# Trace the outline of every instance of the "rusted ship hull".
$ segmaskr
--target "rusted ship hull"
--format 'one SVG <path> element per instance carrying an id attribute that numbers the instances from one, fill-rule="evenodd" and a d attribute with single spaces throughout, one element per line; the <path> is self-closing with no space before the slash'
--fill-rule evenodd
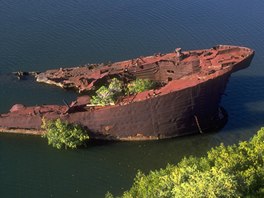
<path id="1" fill-rule="evenodd" d="M 219 105 L 221 96 L 224 92 L 230 73 L 226 73 L 209 81 L 206 81 L 195 86 L 167 94 L 161 97 L 152 98 L 146 101 L 135 102 L 124 106 L 110 107 L 105 109 L 77 112 L 68 114 L 64 114 L 67 108 L 65 105 L 61 109 L 55 113 L 55 108 L 57 111 L 58 106 L 47 106 L 52 110 L 48 110 L 45 114 L 46 118 L 51 119 L 59 118 L 72 123 L 78 123 L 86 127 L 90 133 L 91 137 L 98 139 L 127 140 L 137 140 L 160 139 L 210 131 L 214 130 L 225 118 L 219 116 Z M 4 116 L 0 117 L 0 126 L 8 126 L 6 127 L 1 127 L 1 131 L 30 134 L 34 134 L 38 135 L 44 133 L 41 129 L 42 111 L 39 115 L 36 108 L 33 116 L 31 110 L 29 114 L 24 115 Z"/>
<path id="2" fill-rule="evenodd" d="M 211 131 L 221 124 L 224 118 L 219 116 L 219 102 L 222 94 L 225 88 L 226 82 L 230 74 L 225 74 L 217 79 L 192 87 L 165 95 L 161 97 L 157 97 L 144 101 L 133 103 L 128 106 L 121 106 L 114 110 L 110 108 L 106 110 L 91 112 L 84 112 L 73 115 L 66 119 L 74 123 L 78 122 L 85 126 L 89 126 L 90 131 L 95 132 L 94 137 L 98 138 L 109 139 L 132 140 L 162 139 L 196 133 L 202 133 L 206 131 Z"/>
<path id="3" fill-rule="evenodd" d="M 41 125 L 42 116 L 48 119 L 54 119 L 58 118 L 73 123 L 77 123 L 87 128 L 92 138 L 101 139 L 124 140 L 138 140 L 161 139 L 197 133 L 201 133 L 213 130 L 224 122 L 225 117 L 219 107 L 221 97 L 225 90 L 229 78 L 232 72 L 248 67 L 254 55 L 254 51 L 247 48 L 240 48 L 245 51 L 242 59 L 231 65 L 204 75 L 199 74 L 192 75 L 186 79 L 182 78 L 175 80 L 169 80 L 166 85 L 158 90 L 141 93 L 136 96 L 131 96 L 126 103 L 120 103 L 114 106 L 100 107 L 87 107 L 85 103 L 75 105 L 70 109 L 66 106 L 56 106 L 22 107 L 17 110 L 11 112 L 0 116 L 0 131 L 20 133 L 42 134 Z M 238 58 L 234 57 L 234 60 Z"/>

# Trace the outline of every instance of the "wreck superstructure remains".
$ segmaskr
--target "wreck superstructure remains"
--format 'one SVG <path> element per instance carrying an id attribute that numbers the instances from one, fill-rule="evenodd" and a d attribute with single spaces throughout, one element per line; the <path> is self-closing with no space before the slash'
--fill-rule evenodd
<path id="1" fill-rule="evenodd" d="M 212 130 L 221 123 L 223 114 L 219 107 L 221 97 L 225 90 L 226 85 L 232 72 L 248 67 L 254 55 L 254 51 L 249 48 L 225 45 L 220 45 L 210 49 L 187 51 L 183 51 L 178 48 L 174 52 L 166 54 L 156 54 L 152 56 L 145 57 L 103 65 L 88 65 L 80 67 L 66 68 L 61 68 L 57 70 L 49 70 L 37 75 L 37 81 L 56 85 L 65 88 L 76 88 L 79 92 L 88 91 L 114 77 L 127 81 L 136 78 L 148 79 L 162 83 L 164 85 L 156 89 L 142 92 L 134 95 L 121 97 L 115 105 L 103 106 L 105 107 L 89 105 L 89 97 L 81 97 L 69 105 L 60 106 L 56 105 L 50 105 L 31 107 L 26 107 L 22 105 L 16 105 L 11 109 L 9 113 L 0 115 L 0 131 L 10 132 L 42 134 L 41 126 L 42 118 L 49 119 L 54 119 L 58 118 L 73 123 L 77 123 L 87 128 L 92 138 L 104 139 L 127 140 L 135 140 L 160 139 L 208 131 Z"/>

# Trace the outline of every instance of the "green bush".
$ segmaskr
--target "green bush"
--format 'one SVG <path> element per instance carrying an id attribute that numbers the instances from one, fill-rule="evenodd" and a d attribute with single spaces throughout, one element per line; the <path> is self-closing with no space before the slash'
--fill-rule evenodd
<path id="1" fill-rule="evenodd" d="M 164 169 L 156 171 L 151 171 L 147 176 L 139 171 L 130 190 L 123 193 L 122 198 L 131 198 L 138 197 L 142 198 L 167 197 L 212 197 L 264 197 L 264 127 L 249 141 L 240 142 L 238 145 L 227 146 L 221 145 L 212 149 L 208 152 L 206 157 L 198 158 L 194 157 L 184 158 L 181 162 L 176 165 L 169 165 Z M 109 193 L 106 196 L 111 197 Z"/>
<path id="2" fill-rule="evenodd" d="M 54 121 L 47 121 L 43 119 L 43 121 L 42 128 L 46 130 L 46 133 L 42 136 L 48 139 L 48 144 L 58 149 L 60 149 L 64 147 L 65 149 L 69 148 L 73 149 L 83 145 L 85 144 L 85 141 L 89 139 L 89 137 L 87 133 L 81 126 L 74 124 L 70 124 L 66 122 L 64 122 L 59 119 L 58 119 Z"/>
<path id="3" fill-rule="evenodd" d="M 109 88 L 110 91 L 115 94 L 119 94 L 119 93 L 123 92 L 123 83 L 119 80 L 117 78 L 113 78 L 110 83 L 108 88 Z"/>
<path id="4" fill-rule="evenodd" d="M 96 91 L 96 95 L 92 96 L 91 101 L 90 99 L 91 104 L 98 106 L 114 105 L 118 98 L 122 95 L 129 95 L 138 93 L 155 88 L 157 84 L 150 80 L 146 79 L 137 79 L 127 84 L 127 86 L 124 86 L 124 83 L 116 78 L 112 78 L 110 83 L 108 87 L 104 86 L 102 86 Z"/>
<path id="5" fill-rule="evenodd" d="M 112 105 L 116 104 L 115 103 L 115 100 L 114 95 L 109 89 L 104 86 L 100 87 L 96 92 L 96 95 L 94 96 L 92 96 L 91 101 L 90 99 L 91 104 L 99 106 Z"/>
<path id="6" fill-rule="evenodd" d="M 123 87 L 122 82 L 115 78 L 113 78 L 110 83 L 108 87 L 102 86 L 96 91 L 96 95 L 94 96 L 92 96 L 91 101 L 90 99 L 91 104 L 99 106 L 114 105 L 118 97 L 122 93 L 123 89 Z"/>
<path id="7" fill-rule="evenodd" d="M 156 83 L 148 79 L 137 79 L 131 82 L 127 85 L 127 94 L 134 94 L 142 92 L 147 90 L 154 89 L 156 87 Z"/>

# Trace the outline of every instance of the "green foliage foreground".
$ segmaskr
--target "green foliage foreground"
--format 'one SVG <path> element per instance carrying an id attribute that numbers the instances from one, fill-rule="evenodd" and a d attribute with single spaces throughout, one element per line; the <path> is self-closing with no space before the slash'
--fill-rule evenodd
<path id="1" fill-rule="evenodd" d="M 66 122 L 64 122 L 59 119 L 58 119 L 54 121 L 47 121 L 43 119 L 43 121 L 42 128 L 46 130 L 46 133 L 42 136 L 48 139 L 48 144 L 58 149 L 60 149 L 64 147 L 65 149 L 69 148 L 73 149 L 83 145 L 85 144 L 85 141 L 89 139 L 89 137 L 87 133 L 81 126 L 74 124 L 70 124 Z"/>
<path id="2" fill-rule="evenodd" d="M 179 163 L 176 165 L 169 165 L 164 169 L 157 171 L 151 171 L 148 175 L 138 172 L 133 185 L 129 191 L 124 192 L 122 197 L 127 198 L 134 198 L 138 197 L 142 198 L 167 197 L 240 197 L 264 197 L 264 128 L 261 128 L 255 136 L 249 141 L 240 142 L 238 145 L 227 146 L 221 145 L 212 149 L 208 152 L 206 157 L 198 158 L 193 157 L 185 158 Z M 114 197 L 109 193 L 107 193 L 106 197 Z"/>

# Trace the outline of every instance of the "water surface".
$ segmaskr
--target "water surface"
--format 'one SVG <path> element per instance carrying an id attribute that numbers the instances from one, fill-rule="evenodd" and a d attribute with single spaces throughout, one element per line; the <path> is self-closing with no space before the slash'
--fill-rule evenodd
<path id="1" fill-rule="evenodd" d="M 48 0 L 28 1 L 10 0 L 1 0 L 0 5 L 0 112 L 6 112 L 14 103 L 22 103 L 27 105 L 46 104 L 62 104 L 63 99 L 70 101 L 76 97 L 75 93 L 41 84 L 37 84 L 30 81 L 19 81 L 9 73 L 16 71 L 42 71 L 47 69 L 77 65 L 88 63 L 97 63 L 129 59 L 144 55 L 149 55 L 159 52 L 172 52 L 177 46 L 186 50 L 191 49 L 209 48 L 217 44 L 230 44 L 247 46 L 256 50 L 256 54 L 251 66 L 245 70 L 233 74 L 229 82 L 222 104 L 229 113 L 229 122 L 220 132 L 208 134 L 191 136 L 162 141 L 125 143 L 94 144 L 85 149 L 75 151 L 67 150 L 59 151 L 47 146 L 45 140 L 39 137 L 20 135 L 0 134 L 0 197 L 103 197 L 108 190 L 115 194 L 119 194 L 131 186 L 136 171 L 140 169 L 146 172 L 150 170 L 165 167 L 167 163 L 176 163 L 184 156 L 192 155 L 201 156 L 205 154 L 207 150 L 221 142 L 230 144 L 249 139 L 259 127 L 264 126 L 264 71 L 263 67 L 264 53 L 264 34 L 263 13 L 264 2 L 259 0 L 208 1 L 174 0 L 163 1 L 159 0 L 132 1 L 126 0 L 102 0 L 98 1 L 82 0 L 56 1 Z"/>

